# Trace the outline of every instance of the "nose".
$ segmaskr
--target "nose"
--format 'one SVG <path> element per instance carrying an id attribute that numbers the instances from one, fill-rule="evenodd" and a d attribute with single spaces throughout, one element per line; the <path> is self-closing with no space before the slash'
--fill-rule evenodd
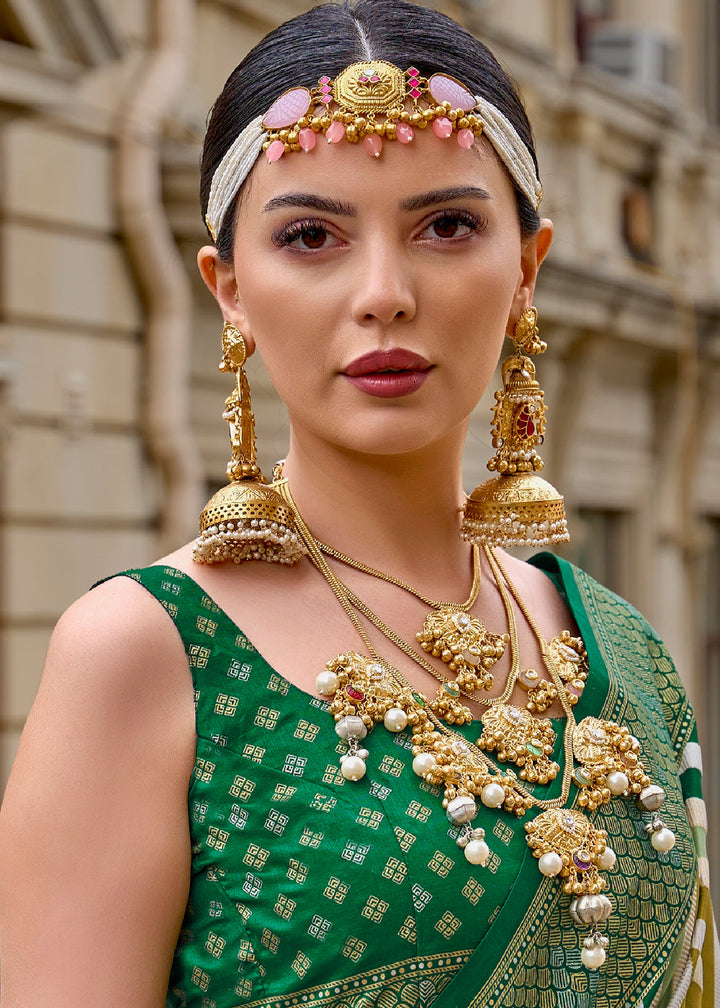
<path id="1" fill-rule="evenodd" d="M 416 288 L 410 267 L 402 251 L 382 243 L 368 248 L 358 263 L 353 286 L 352 315 L 357 324 L 366 325 L 376 320 L 388 327 L 393 321 L 408 321 L 414 318 L 417 309 Z"/>

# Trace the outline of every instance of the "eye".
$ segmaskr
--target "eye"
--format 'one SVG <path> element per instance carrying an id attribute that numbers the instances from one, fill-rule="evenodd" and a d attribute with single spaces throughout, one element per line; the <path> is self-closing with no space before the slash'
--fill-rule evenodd
<path id="1" fill-rule="evenodd" d="M 281 248 L 290 248 L 302 252 L 321 251 L 339 244 L 339 239 L 329 231 L 326 225 L 320 220 L 310 219 L 308 220 L 295 221 L 275 230 L 272 237 L 274 244 Z"/>
<path id="2" fill-rule="evenodd" d="M 438 212 L 430 221 L 426 222 L 418 237 L 427 240 L 459 240 L 467 237 L 471 234 L 482 231 L 485 226 L 485 221 L 464 210 L 448 210 Z"/>

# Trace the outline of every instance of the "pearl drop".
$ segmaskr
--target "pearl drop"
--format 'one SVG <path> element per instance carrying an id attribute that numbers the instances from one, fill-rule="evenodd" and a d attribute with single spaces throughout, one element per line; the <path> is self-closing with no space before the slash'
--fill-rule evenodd
<path id="1" fill-rule="evenodd" d="M 559 874 L 563 866 L 562 858 L 555 852 L 551 851 L 544 854 L 540 857 L 538 865 L 541 873 L 548 877 L 553 877 Z"/>
<path id="2" fill-rule="evenodd" d="M 351 781 L 357 781 L 364 777 L 366 770 L 366 764 L 361 758 L 357 756 L 350 755 L 341 761 L 341 772 L 344 778 Z"/>
<path id="3" fill-rule="evenodd" d="M 615 851 L 611 847 L 606 847 L 605 851 L 597 857 L 597 867 L 602 870 L 608 870 L 614 868 L 617 858 Z"/>
<path id="4" fill-rule="evenodd" d="M 412 768 L 417 775 L 421 777 L 436 765 L 436 757 L 431 753 L 420 753 L 413 759 Z"/>
<path id="5" fill-rule="evenodd" d="M 489 783 L 484 786 L 480 795 L 482 803 L 487 807 L 494 808 L 500 807 L 503 803 L 505 799 L 505 793 L 504 789 L 500 784 L 494 783 Z"/>
<path id="6" fill-rule="evenodd" d="M 470 840 L 464 848 L 464 853 L 465 857 L 469 863 L 484 866 L 487 862 L 490 856 L 490 850 L 486 842 L 482 840 Z"/>
<path id="7" fill-rule="evenodd" d="M 335 693 L 339 685 L 339 679 L 335 672 L 329 670 L 325 670 L 318 675 L 316 681 L 316 688 L 318 693 L 323 696 L 330 696 Z"/>
<path id="8" fill-rule="evenodd" d="M 408 720 L 406 712 L 399 708 L 392 708 L 384 714 L 384 725 L 389 731 L 396 732 L 400 732 L 407 726 Z"/>
<path id="9" fill-rule="evenodd" d="M 602 966 L 606 959 L 606 953 L 603 947 L 596 946 L 590 947 L 583 947 L 581 951 L 581 960 L 583 965 L 587 968 L 593 970 L 597 969 Z"/>
<path id="10" fill-rule="evenodd" d="M 616 771 L 607 775 L 607 786 L 612 794 L 618 795 L 623 793 L 629 786 L 629 780 L 626 774 L 621 771 Z"/>
<path id="11" fill-rule="evenodd" d="M 667 852 L 674 848 L 676 840 L 675 834 L 669 828 L 665 827 L 651 834 L 651 843 L 654 849 L 659 852 Z"/>

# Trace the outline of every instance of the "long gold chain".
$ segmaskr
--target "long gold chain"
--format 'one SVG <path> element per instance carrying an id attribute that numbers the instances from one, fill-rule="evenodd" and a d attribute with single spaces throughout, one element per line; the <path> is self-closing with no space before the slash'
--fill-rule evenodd
<path id="1" fill-rule="evenodd" d="M 420 601 L 432 608 L 437 609 L 451 608 L 459 612 L 468 612 L 473 606 L 477 600 L 481 584 L 482 570 L 480 559 L 480 549 L 478 545 L 472 545 L 472 557 L 473 575 L 470 593 L 466 601 L 461 603 L 435 600 L 431 599 L 401 579 L 381 571 L 353 558 L 330 546 L 316 539 L 317 546 L 322 553 L 356 570 L 396 586 L 411 594 Z"/>
<path id="2" fill-rule="evenodd" d="M 317 541 L 308 528 L 295 503 L 286 480 L 274 482 L 275 487 L 293 510 L 297 529 L 307 548 L 310 560 L 326 581 L 351 622 L 373 660 L 380 663 L 399 687 L 413 688 L 406 678 L 389 662 L 378 653 L 353 609 L 358 608 L 388 639 L 440 681 L 447 681 L 390 628 L 338 578 L 329 566 Z M 575 722 L 571 707 L 564 702 L 563 707 L 568 717 L 563 740 L 565 755 L 561 794 L 555 799 L 539 799 L 518 780 L 514 788 L 535 807 L 545 810 L 564 806 L 568 798 L 574 765 L 572 739 Z M 495 577 L 495 568 L 500 575 L 496 580 L 508 614 L 513 659 L 510 679 L 514 676 L 509 692 L 507 685 L 502 696 L 494 699 L 491 703 L 503 703 L 511 694 L 519 667 L 517 626 L 509 597 L 499 586 L 503 581 L 510 587 L 511 583 L 502 570 L 495 556 L 486 552 Z M 503 773 L 496 763 L 473 743 L 450 729 L 429 709 L 428 715 L 436 729 L 449 738 L 457 739 L 479 766 L 492 768 L 498 774 Z M 531 627 L 538 637 L 547 664 L 548 657 L 544 640 L 533 622 Z M 554 680 L 560 676 L 547 668 Z M 517 593 L 512 585 L 513 597 Z"/>

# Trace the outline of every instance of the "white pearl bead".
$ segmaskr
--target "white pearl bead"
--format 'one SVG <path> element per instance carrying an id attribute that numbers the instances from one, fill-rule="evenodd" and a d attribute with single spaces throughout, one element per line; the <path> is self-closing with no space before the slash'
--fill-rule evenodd
<path id="1" fill-rule="evenodd" d="M 626 774 L 621 771 L 616 771 L 607 775 L 607 785 L 612 794 L 618 795 L 623 793 L 629 786 L 629 780 Z"/>
<path id="2" fill-rule="evenodd" d="M 668 852 L 674 847 L 676 840 L 675 834 L 669 828 L 665 827 L 651 834 L 651 843 L 654 849 L 659 852 Z"/>
<path id="3" fill-rule="evenodd" d="M 335 672 L 329 670 L 325 670 L 318 675 L 316 681 L 316 688 L 318 693 L 323 696 L 330 696 L 335 693 L 339 685 L 339 679 Z"/>
<path id="4" fill-rule="evenodd" d="M 615 851 L 611 847 L 606 847 L 605 851 L 597 857 L 597 867 L 602 870 L 608 870 L 614 868 L 617 858 Z"/>
<path id="5" fill-rule="evenodd" d="M 603 947 L 596 946 L 590 947 L 583 947 L 581 951 L 581 960 L 583 965 L 587 968 L 592 970 L 597 969 L 602 966 L 606 959 L 606 953 Z"/>
<path id="6" fill-rule="evenodd" d="M 413 759 L 412 768 L 417 775 L 421 777 L 436 765 L 436 757 L 431 753 L 420 753 Z"/>
<path id="7" fill-rule="evenodd" d="M 562 858 L 556 852 L 550 851 L 541 856 L 538 863 L 540 872 L 547 877 L 553 877 L 558 875 L 562 869 L 563 865 Z"/>
<path id="8" fill-rule="evenodd" d="M 482 803 L 487 807 L 494 808 L 500 807 L 503 803 L 505 799 L 505 792 L 503 787 L 497 783 L 489 783 L 484 786 L 480 795 Z"/>
<path id="9" fill-rule="evenodd" d="M 341 772 L 344 778 L 351 781 L 357 781 L 364 777 L 366 770 L 366 763 L 358 756 L 349 755 L 341 761 Z"/>
<path id="10" fill-rule="evenodd" d="M 484 866 L 487 862 L 490 856 L 490 850 L 486 842 L 482 840 L 470 840 L 464 848 L 464 853 L 465 857 L 469 863 Z"/>
<path id="11" fill-rule="evenodd" d="M 384 714 L 384 724 L 387 729 L 392 732 L 400 732 L 407 726 L 408 720 L 406 712 L 399 708 L 391 708 Z"/>

